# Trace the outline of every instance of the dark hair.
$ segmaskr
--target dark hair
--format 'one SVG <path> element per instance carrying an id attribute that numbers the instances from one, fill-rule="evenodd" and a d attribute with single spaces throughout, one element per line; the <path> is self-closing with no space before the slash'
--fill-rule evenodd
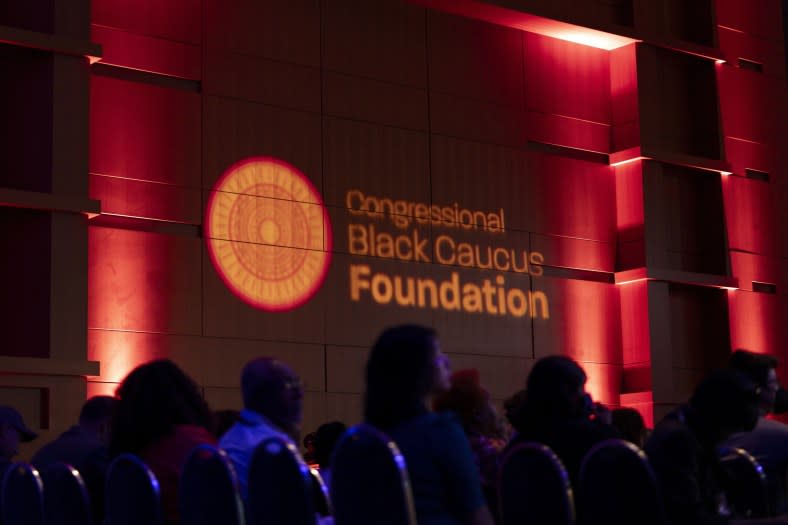
<path id="1" fill-rule="evenodd" d="M 770 369 L 776 369 L 778 365 L 777 359 L 771 355 L 758 354 L 741 349 L 737 349 L 731 355 L 729 359 L 729 366 L 744 373 L 754 382 L 762 388 L 766 388 L 768 381 L 768 374 Z"/>
<path id="2" fill-rule="evenodd" d="M 117 402 L 114 397 L 108 396 L 95 396 L 88 399 L 83 405 L 79 417 L 79 424 L 99 423 L 112 417 Z"/>
<path id="3" fill-rule="evenodd" d="M 435 368 L 434 364 L 435 350 L 434 341 L 437 336 L 433 329 L 418 325 L 401 325 L 386 329 L 379 337 L 373 346 L 366 367 L 366 389 L 364 401 L 364 415 L 365 421 L 385 431 L 400 423 L 425 412 L 424 398 L 433 388 Z"/>
<path id="4" fill-rule="evenodd" d="M 527 396 L 527 391 L 524 389 L 518 391 L 504 401 L 504 415 L 507 421 L 515 428 L 519 428 L 525 425 L 524 419 L 525 413 L 525 403 Z"/>
<path id="5" fill-rule="evenodd" d="M 704 439 L 714 442 L 726 438 L 730 433 L 749 431 L 756 425 L 758 414 L 758 396 L 756 384 L 745 374 L 735 369 L 729 367 L 714 371 L 704 378 L 695 390 L 688 404 L 691 415 L 697 426 L 696 430 L 704 435 Z"/>
<path id="6" fill-rule="evenodd" d="M 582 388 L 586 381 L 586 375 L 582 368 L 572 359 L 566 356 L 555 355 L 542 358 L 536 362 L 528 376 L 524 400 L 512 423 L 519 432 L 537 432 L 550 422 L 570 419 L 581 416 L 581 400 L 577 395 Z"/>
<path id="7" fill-rule="evenodd" d="M 481 435 L 489 437 L 499 437 L 501 428 L 497 421 L 498 417 L 490 402 L 488 392 L 480 385 L 480 375 L 477 369 L 465 369 L 454 372 L 450 377 L 451 385 L 450 389 L 437 395 L 433 401 L 433 410 L 438 411 L 452 411 L 458 416 L 465 432 L 471 435 Z"/>
<path id="8" fill-rule="evenodd" d="M 644 421 L 641 415 L 637 410 L 627 407 L 621 407 L 613 410 L 611 414 L 612 424 L 619 432 L 622 438 L 640 447 L 643 447 L 643 441 L 644 433 L 646 429 Z"/>
<path id="9" fill-rule="evenodd" d="M 346 425 L 338 420 L 320 425 L 315 433 L 314 446 L 314 459 L 319 465 L 321 469 L 329 465 L 331 455 L 338 441 L 347 429 Z"/>
<path id="10" fill-rule="evenodd" d="M 113 456 L 125 452 L 139 454 L 154 442 L 171 433 L 177 424 L 190 424 L 200 426 L 207 430 L 211 429 L 211 413 L 196 384 L 172 361 L 165 359 L 148 362 L 139 366 L 127 375 L 117 390 L 118 401 L 113 418 L 110 445 L 110 452 Z"/>

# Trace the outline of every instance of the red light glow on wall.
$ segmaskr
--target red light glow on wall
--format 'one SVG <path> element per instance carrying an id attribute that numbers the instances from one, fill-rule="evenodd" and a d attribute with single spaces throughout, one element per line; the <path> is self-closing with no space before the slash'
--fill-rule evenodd
<path id="1" fill-rule="evenodd" d="M 329 219 L 319 194 L 308 179 L 294 167 L 282 161 L 266 157 L 256 157 L 241 161 L 230 167 L 214 187 L 207 205 L 205 228 L 208 250 L 214 266 L 230 290 L 250 305 L 268 311 L 282 311 L 296 308 L 311 298 L 322 285 L 330 263 L 331 235 Z"/>

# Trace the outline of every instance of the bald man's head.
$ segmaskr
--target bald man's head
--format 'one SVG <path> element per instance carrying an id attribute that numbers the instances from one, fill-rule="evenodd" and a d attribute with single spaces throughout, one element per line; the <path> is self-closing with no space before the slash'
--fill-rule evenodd
<path id="1" fill-rule="evenodd" d="M 251 361 L 245 365 L 241 377 L 241 385 L 244 404 L 247 409 L 260 413 L 284 431 L 296 437 L 301 424 L 303 392 L 298 376 L 285 364 L 272 358 L 259 358 Z"/>

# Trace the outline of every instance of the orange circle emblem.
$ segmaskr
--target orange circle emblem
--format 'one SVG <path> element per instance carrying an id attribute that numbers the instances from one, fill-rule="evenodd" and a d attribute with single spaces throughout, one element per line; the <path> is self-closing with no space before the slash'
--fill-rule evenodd
<path id="1" fill-rule="evenodd" d="M 240 298 L 252 306 L 269 311 L 279 311 L 293 309 L 303 304 L 317 292 L 325 278 L 330 261 L 331 247 L 331 230 L 328 215 L 319 194 L 309 180 L 294 167 L 280 160 L 267 157 L 254 157 L 236 163 L 227 170 L 214 187 L 207 202 L 205 226 L 208 251 L 214 266 L 228 287 Z"/>

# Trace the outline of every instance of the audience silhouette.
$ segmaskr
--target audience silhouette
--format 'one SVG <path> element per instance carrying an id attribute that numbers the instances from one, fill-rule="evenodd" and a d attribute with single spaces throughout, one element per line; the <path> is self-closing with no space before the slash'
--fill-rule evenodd
<path id="1" fill-rule="evenodd" d="M 387 433 L 396 443 L 405 459 L 410 476 L 418 521 L 419 525 L 468 524 L 491 524 L 492 518 L 483 496 L 477 470 L 474 464 L 470 446 L 454 415 L 433 413 L 428 409 L 430 399 L 434 394 L 450 389 L 448 358 L 441 350 L 437 334 L 432 329 L 416 325 L 402 325 L 387 329 L 379 337 L 372 348 L 366 367 L 366 390 L 364 400 L 364 417 L 366 422 Z"/>
<path id="2" fill-rule="evenodd" d="M 178 522 L 178 481 L 181 470 L 192 449 L 203 444 L 215 444 L 215 439 L 210 432 L 212 422 L 211 413 L 196 384 L 173 362 L 167 359 L 152 361 L 136 368 L 121 382 L 116 394 L 118 400 L 113 416 L 110 443 L 110 456 L 115 457 L 123 452 L 138 455 L 154 473 L 159 482 L 164 520 L 169 523 Z"/>
<path id="3" fill-rule="evenodd" d="M 95 396 L 87 400 L 80 411 L 78 422 L 51 442 L 45 445 L 33 456 L 31 463 L 42 472 L 58 463 L 66 463 L 79 471 L 88 491 L 93 509 L 94 523 L 101 523 L 103 515 L 104 483 L 109 460 L 108 448 L 113 414 L 117 399 L 110 396 Z"/>
<path id="4" fill-rule="evenodd" d="M 617 431 L 609 424 L 610 414 L 605 408 L 594 402 L 585 390 L 586 375 L 582 368 L 571 358 L 563 356 L 549 356 L 536 361 L 528 377 L 525 393 L 519 405 L 510 407 L 509 418 L 517 433 L 509 446 L 522 442 L 533 441 L 547 445 L 562 460 L 572 482 L 576 482 L 583 457 L 595 444 L 610 438 L 618 437 Z"/>
<path id="5" fill-rule="evenodd" d="M 240 414 L 239 419 L 222 437 L 219 444 L 227 453 L 236 471 L 242 497 L 246 499 L 249 468 L 256 447 L 267 438 L 277 436 L 295 444 L 299 433 L 302 415 L 303 390 L 296 374 L 282 362 L 269 358 L 258 358 L 246 364 L 241 375 L 241 385 L 244 407 Z"/>
<path id="6" fill-rule="evenodd" d="M 337 420 L 320 426 L 312 436 L 314 460 L 327 484 L 331 482 L 332 454 L 337 442 L 349 443 L 363 431 L 377 437 L 383 451 L 399 450 L 387 460 L 397 467 L 408 512 L 390 515 L 416 515 L 419 525 L 492 525 L 500 494 L 518 494 L 508 479 L 537 479 L 521 501 L 540 502 L 543 478 L 518 474 L 534 472 L 529 462 L 507 463 L 502 451 L 539 450 L 561 467 L 569 523 L 575 520 L 572 486 L 585 496 L 576 508 L 577 523 L 594 524 L 591 493 L 606 496 L 605 487 L 618 493 L 629 490 L 627 516 L 633 515 L 639 495 L 654 503 L 651 514 L 668 517 L 668 525 L 788 525 L 785 475 L 788 468 L 788 426 L 768 418 L 783 403 L 774 358 L 742 350 L 733 351 L 728 367 L 710 373 L 697 387 L 689 400 L 659 421 L 650 437 L 639 412 L 622 406 L 611 412 L 586 393 L 587 374 L 579 364 L 567 356 L 548 356 L 535 361 L 523 388 L 504 403 L 506 416 L 516 431 L 510 440 L 476 369 L 462 370 L 450 375 L 449 363 L 434 329 L 418 325 L 399 325 L 384 330 L 372 346 L 366 365 L 362 425 L 349 430 Z M 230 496 L 246 500 L 245 514 L 267 519 L 256 495 L 269 495 L 286 511 L 299 499 L 279 490 L 280 480 L 319 480 L 314 469 L 311 476 L 296 448 L 302 420 L 303 389 L 297 375 L 283 362 L 262 356 L 247 363 L 241 373 L 242 411 L 224 410 L 212 414 L 196 383 L 170 360 L 156 360 L 138 366 L 123 379 L 114 397 L 100 395 L 85 402 L 77 424 L 40 449 L 30 462 L 44 472 L 52 466 L 73 465 L 86 482 L 96 524 L 102 522 L 103 490 L 108 461 L 120 455 L 156 477 L 161 493 L 161 514 L 167 524 L 178 523 L 180 475 L 192 449 L 217 442 L 237 475 L 238 487 L 227 484 Z M 0 405 L 0 475 L 9 468 L 20 443 L 37 437 L 14 408 Z M 289 451 L 292 468 L 268 478 L 275 491 L 261 490 L 257 474 L 270 472 L 253 466 L 252 494 L 248 494 L 250 465 L 266 448 L 275 442 Z M 617 458 L 637 459 L 652 483 L 625 483 Z M 312 494 L 320 510 L 315 522 L 332 523 L 332 498 L 340 519 L 339 492 L 330 499 L 326 490 Z M 611 461 L 608 474 L 590 484 L 589 468 L 578 478 L 584 463 Z M 763 511 L 742 513 L 741 495 L 760 491 Z M 745 458 L 753 476 L 731 467 L 735 455 Z M 509 497 L 505 508 L 529 515 L 517 497 Z M 353 508 L 356 489 L 344 493 L 342 509 Z M 379 468 L 370 468 L 367 486 L 381 478 Z M 299 482 L 291 485 L 305 491 L 322 486 Z M 370 452 L 362 448 L 359 465 L 369 464 Z M 335 489 L 342 481 L 339 458 Z M 106 485 L 126 494 L 111 478 Z M 763 482 L 759 462 L 764 467 L 769 484 Z M 621 436 L 630 442 L 606 441 Z M 305 519 L 312 524 L 311 509 Z"/>

